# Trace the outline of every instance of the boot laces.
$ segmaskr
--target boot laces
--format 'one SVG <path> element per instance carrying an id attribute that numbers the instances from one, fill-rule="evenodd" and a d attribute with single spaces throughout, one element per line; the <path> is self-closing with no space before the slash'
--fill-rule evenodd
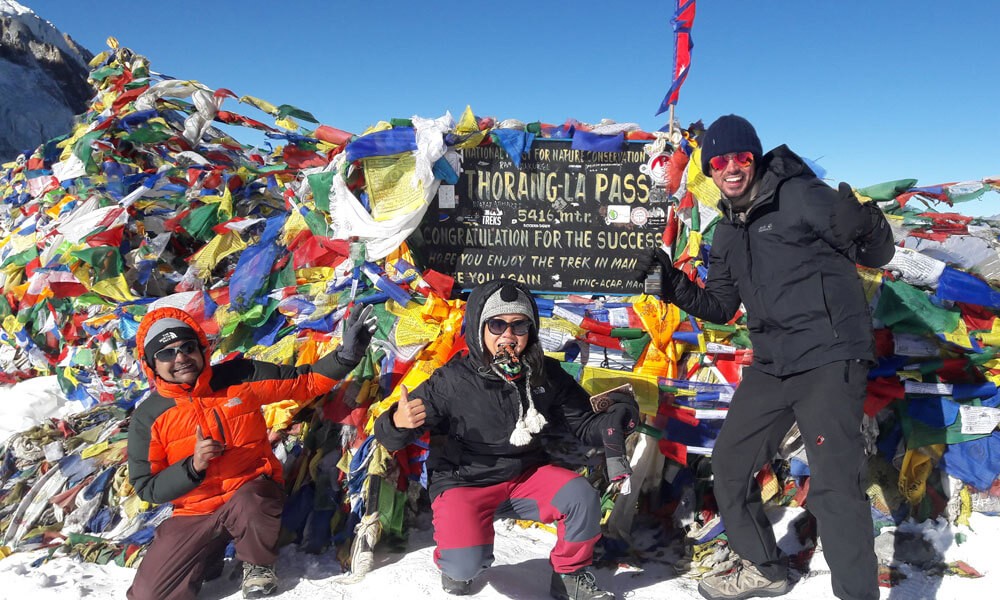
<path id="1" fill-rule="evenodd" d="M 752 565 L 748 562 L 750 561 L 742 560 L 736 564 L 730 572 L 725 575 L 723 579 L 729 581 L 734 580 L 738 580 L 743 571 Z"/>
<path id="2" fill-rule="evenodd" d="M 599 591 L 596 585 L 596 577 L 589 571 L 585 570 L 574 576 L 577 578 L 579 586 L 584 588 L 590 592 L 595 592 Z"/>
<path id="3" fill-rule="evenodd" d="M 244 580 L 261 577 L 271 578 L 275 577 L 275 572 L 272 566 L 251 564 L 247 563 L 247 567 L 244 573 Z"/>

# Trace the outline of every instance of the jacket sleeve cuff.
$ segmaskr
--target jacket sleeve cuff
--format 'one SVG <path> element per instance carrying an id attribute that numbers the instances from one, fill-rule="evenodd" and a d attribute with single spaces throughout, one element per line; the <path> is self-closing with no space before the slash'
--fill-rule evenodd
<path id="1" fill-rule="evenodd" d="M 312 370 L 317 373 L 324 375 L 332 379 L 340 380 L 347 376 L 360 362 L 360 358 L 352 360 L 352 357 L 344 357 L 342 351 L 342 346 L 328 353 L 313 365 Z"/>
<path id="2" fill-rule="evenodd" d="M 193 457 L 189 457 L 184 460 L 184 467 L 186 475 L 192 482 L 201 484 L 205 478 L 205 473 L 198 473 L 193 466 Z"/>
<path id="3" fill-rule="evenodd" d="M 413 441 L 417 436 L 416 432 L 420 430 L 399 429 L 395 425 L 393 417 L 398 405 L 393 405 L 377 418 L 374 428 L 374 433 L 376 438 L 385 448 L 391 452 L 397 451 L 405 447 Z"/>

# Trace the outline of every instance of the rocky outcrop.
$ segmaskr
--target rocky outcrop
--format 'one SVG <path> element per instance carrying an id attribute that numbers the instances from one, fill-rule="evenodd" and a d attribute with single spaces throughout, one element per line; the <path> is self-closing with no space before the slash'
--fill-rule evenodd
<path id="1" fill-rule="evenodd" d="M 74 116 L 84 112 L 95 91 L 87 82 L 88 72 L 87 64 L 92 57 L 91 53 L 60 32 L 50 23 L 40 18 L 28 9 L 10 0 L 0 0 L 0 162 L 10 160 L 22 152 L 29 152 L 50 138 L 65 134 L 71 130 Z"/>

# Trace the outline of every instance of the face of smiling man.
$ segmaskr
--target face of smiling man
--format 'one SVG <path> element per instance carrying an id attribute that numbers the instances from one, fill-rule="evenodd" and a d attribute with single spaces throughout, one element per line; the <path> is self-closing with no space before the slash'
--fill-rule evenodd
<path id="1" fill-rule="evenodd" d="M 204 359 L 201 348 L 195 340 L 180 340 L 168 345 L 154 355 L 155 373 L 166 382 L 191 385 L 196 382 L 204 366 Z"/>
<path id="2" fill-rule="evenodd" d="M 756 164 L 754 160 L 745 166 L 740 166 L 737 160 L 733 159 L 734 152 L 723 156 L 728 159 L 723 169 L 718 169 L 711 167 L 713 181 L 726 198 L 734 199 L 743 196 L 749 190 L 754 178 Z"/>

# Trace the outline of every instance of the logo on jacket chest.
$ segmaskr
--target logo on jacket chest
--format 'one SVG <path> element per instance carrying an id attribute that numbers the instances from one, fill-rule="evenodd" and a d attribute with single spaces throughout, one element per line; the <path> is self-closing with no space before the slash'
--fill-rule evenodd
<path id="1" fill-rule="evenodd" d="M 223 405 L 227 407 L 232 407 L 237 406 L 242 404 L 242 400 L 238 396 L 236 397 L 231 398 Z"/>
<path id="2" fill-rule="evenodd" d="M 532 391 L 532 394 L 541 394 L 545 393 L 546 390 L 544 386 L 539 386 L 537 387 L 533 387 L 531 391 Z"/>
<path id="3" fill-rule="evenodd" d="M 772 230 L 773 228 L 773 223 L 768 223 L 762 224 L 758 227 L 757 232 L 760 233 L 768 232 Z"/>

